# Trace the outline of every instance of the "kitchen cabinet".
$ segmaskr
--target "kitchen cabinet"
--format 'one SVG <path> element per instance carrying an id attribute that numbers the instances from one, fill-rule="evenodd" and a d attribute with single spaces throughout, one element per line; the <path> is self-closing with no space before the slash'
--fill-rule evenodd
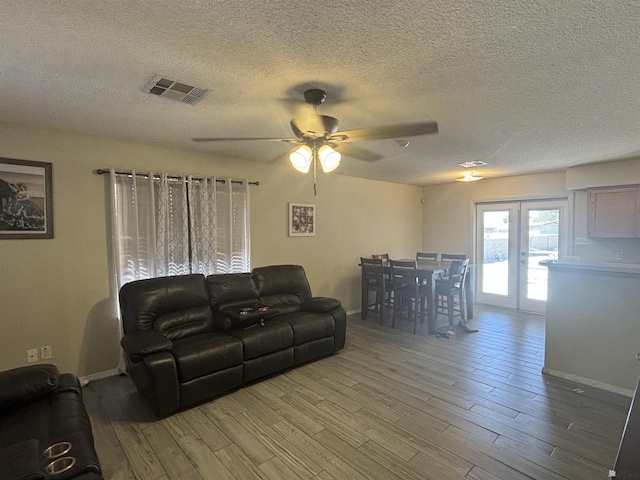
<path id="1" fill-rule="evenodd" d="M 592 238 L 640 238 L 640 185 L 612 188 L 596 188 L 587 190 L 588 206 L 587 224 L 588 236 Z"/>

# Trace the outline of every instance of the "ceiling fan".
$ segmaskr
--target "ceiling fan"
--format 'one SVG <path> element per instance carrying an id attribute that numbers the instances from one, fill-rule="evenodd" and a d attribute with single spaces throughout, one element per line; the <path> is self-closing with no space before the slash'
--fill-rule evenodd
<path id="1" fill-rule="evenodd" d="M 316 158 L 320 162 L 324 172 L 329 172 L 338 167 L 342 154 L 362 160 L 369 161 L 381 160 L 382 156 L 373 152 L 354 146 L 353 143 L 362 141 L 392 139 L 438 133 L 438 124 L 434 121 L 399 124 L 340 131 L 338 119 L 330 116 L 318 114 L 317 107 L 324 103 L 327 97 L 325 90 L 314 88 L 305 91 L 303 95 L 306 105 L 300 103 L 296 117 L 290 121 L 291 127 L 295 138 L 192 138 L 197 142 L 261 141 L 282 142 L 299 145 L 289 156 L 291 162 L 295 169 L 303 173 L 307 173 L 312 163 L 316 170 Z"/>

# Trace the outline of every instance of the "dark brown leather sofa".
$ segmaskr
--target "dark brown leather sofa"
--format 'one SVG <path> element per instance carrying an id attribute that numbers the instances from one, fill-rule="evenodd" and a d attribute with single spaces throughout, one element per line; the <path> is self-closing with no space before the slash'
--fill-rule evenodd
<path id="1" fill-rule="evenodd" d="M 162 416 L 218 396 L 251 382 L 290 368 L 334 353 L 344 347 L 346 331 L 346 313 L 337 299 L 313 297 L 303 267 L 295 265 L 277 265 L 253 269 L 251 273 L 211 275 L 207 277 L 198 274 L 155 278 L 128 283 L 120 289 L 120 302 L 125 335 L 120 342 L 126 354 L 127 369 L 138 390 L 151 405 L 157 415 Z"/>
<path id="2" fill-rule="evenodd" d="M 80 384 L 76 376 L 71 374 L 60 374 L 56 366 L 47 364 L 17 368 L 0 372 L 0 480 L 40 480 L 51 479 L 100 480 L 102 476 L 95 450 L 91 425 L 84 406 Z"/>

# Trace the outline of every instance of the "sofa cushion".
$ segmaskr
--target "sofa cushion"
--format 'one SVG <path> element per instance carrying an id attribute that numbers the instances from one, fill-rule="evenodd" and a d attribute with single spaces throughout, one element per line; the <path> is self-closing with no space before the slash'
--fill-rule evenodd
<path id="1" fill-rule="evenodd" d="M 0 448 L 0 478 L 5 479 L 36 480 L 41 480 L 45 477 L 41 474 L 44 463 L 42 456 L 43 447 L 38 439 L 33 438 L 27 440 L 14 443 Z"/>
<path id="2" fill-rule="evenodd" d="M 303 311 L 314 312 L 328 312 L 336 308 L 341 307 L 341 302 L 337 299 L 325 297 L 313 297 L 303 302 L 302 307 Z"/>
<path id="3" fill-rule="evenodd" d="M 272 266 L 254 268 L 252 272 L 253 276 L 261 301 L 265 297 L 284 294 L 288 295 L 292 295 L 298 298 L 297 303 L 301 303 L 305 300 L 311 297 L 310 287 L 304 269 L 298 265 L 276 265 Z M 283 304 L 291 303 L 291 299 L 287 297 L 283 297 Z"/>
<path id="4" fill-rule="evenodd" d="M 293 366 L 294 362 L 294 348 L 290 347 L 283 350 L 278 351 L 252 359 L 244 362 L 244 384 L 255 380 L 275 373 L 280 372 Z"/>
<path id="5" fill-rule="evenodd" d="M 172 352 L 176 363 L 180 384 L 219 371 L 242 364 L 243 360 L 242 347 L 242 342 L 231 336 L 215 333 L 208 333 L 188 337 L 174 341 Z"/>
<path id="6" fill-rule="evenodd" d="M 171 340 L 173 340 L 206 332 L 213 331 L 213 319 L 209 305 L 205 304 L 184 309 L 168 312 L 158 316 L 154 323 L 153 329 L 158 332 L 161 333 Z"/>
<path id="7" fill-rule="evenodd" d="M 56 366 L 49 364 L 21 367 L 6 371 L 0 372 L 0 412 L 16 404 L 27 402 L 50 393 L 58 387 L 59 381 L 59 372 Z"/>
<path id="8" fill-rule="evenodd" d="M 296 312 L 300 310 L 302 304 L 300 300 L 296 295 L 290 294 L 274 294 L 276 295 L 271 295 L 260 297 L 260 304 L 273 308 L 278 309 L 279 313 L 282 314 Z"/>
<path id="9" fill-rule="evenodd" d="M 293 331 L 294 339 L 294 345 L 299 345 L 322 338 L 335 335 L 335 322 L 333 316 L 327 313 L 307 312 L 301 311 L 297 313 L 284 315 L 277 318 L 280 320 L 285 321 L 290 324 Z"/>
<path id="10" fill-rule="evenodd" d="M 227 334 L 235 337 L 242 341 L 244 352 L 244 361 L 249 360 L 293 346 L 294 338 L 293 332 L 289 323 L 282 321 L 278 319 L 266 320 L 263 325 L 257 324 L 251 328 L 243 329 L 230 329 Z"/>
<path id="11" fill-rule="evenodd" d="M 213 319 L 209 306 L 209 301 L 205 285 L 205 277 L 200 274 L 159 277 L 136 281 L 125 284 L 120 290 L 120 303 L 125 334 L 133 330 L 155 330 L 164 334 L 172 340 L 214 330 Z"/>
<path id="12" fill-rule="evenodd" d="M 335 349 L 335 337 L 325 337 L 298 345 L 294 347 L 294 365 L 302 364 L 334 353 Z"/>
<path id="13" fill-rule="evenodd" d="M 209 295 L 209 302 L 214 313 L 217 313 L 222 306 L 241 306 L 253 304 L 257 304 L 258 298 L 258 292 L 256 286 L 250 273 L 234 273 L 232 274 L 219 274 L 211 275 L 206 278 L 207 287 Z"/>

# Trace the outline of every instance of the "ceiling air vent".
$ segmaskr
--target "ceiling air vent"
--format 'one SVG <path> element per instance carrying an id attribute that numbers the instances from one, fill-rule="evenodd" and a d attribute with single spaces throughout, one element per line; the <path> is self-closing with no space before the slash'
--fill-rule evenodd
<path id="1" fill-rule="evenodd" d="M 160 75 L 156 75 L 146 86 L 144 90 L 147 93 L 169 98 L 185 103 L 194 104 L 206 94 L 208 90 L 196 87 L 168 79 Z"/>

